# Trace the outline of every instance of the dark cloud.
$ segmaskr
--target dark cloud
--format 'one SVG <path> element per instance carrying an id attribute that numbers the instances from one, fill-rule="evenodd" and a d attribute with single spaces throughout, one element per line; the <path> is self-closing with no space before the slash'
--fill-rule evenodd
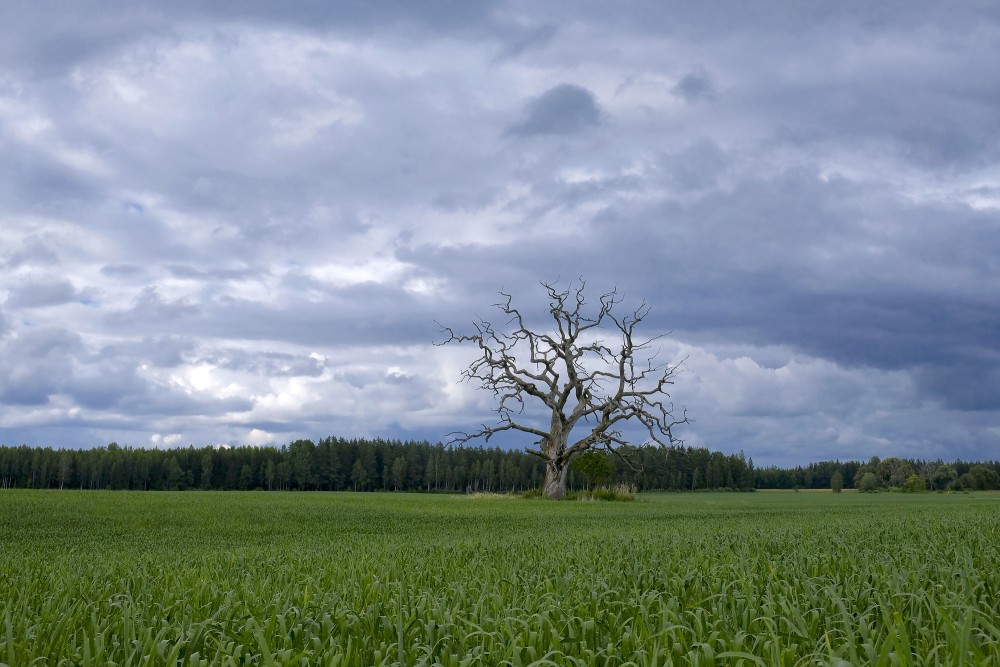
<path id="1" fill-rule="evenodd" d="M 43 76 L 54 76 L 78 63 L 101 57 L 144 38 L 176 39 L 178 24 L 254 24 L 305 29 L 311 31 L 331 30 L 352 33 L 403 29 L 444 34 L 470 31 L 481 32 L 491 13 L 489 3 L 475 1 L 435 0 L 416 7 L 405 1 L 327 3 L 317 1 L 301 2 L 289 7 L 276 7 L 270 2 L 229 0 L 207 4 L 193 0 L 172 3 L 169 7 L 151 1 L 97 0 L 69 3 L 58 0 L 43 0 L 27 4 L 5 4 L 0 11 L 0 25 L 7 27 L 0 42 L 0 63 L 12 63 Z"/>
<path id="2" fill-rule="evenodd" d="M 236 336 L 250 340 L 285 340 L 304 345 L 347 345 L 361 340 L 368 344 L 396 344 L 419 343 L 431 340 L 436 331 L 433 321 L 434 314 L 422 300 L 401 290 L 373 284 L 360 284 L 330 292 L 328 297 L 318 301 L 305 301 L 294 299 L 282 304 L 268 304 L 250 300 L 226 299 L 207 312 L 195 328 L 202 333 L 221 337 Z"/>
<path id="3" fill-rule="evenodd" d="M 673 154 L 664 157 L 660 165 L 666 178 L 682 190 L 696 191 L 716 188 L 729 167 L 731 160 L 716 142 L 706 139 L 702 139 Z"/>
<path id="4" fill-rule="evenodd" d="M 864 365 L 889 369 L 918 368 L 925 364 L 947 364 L 962 368 L 968 353 L 981 358 L 986 367 L 992 365 L 988 358 L 1000 359 L 1000 313 L 986 303 L 951 301 L 932 295 L 887 295 L 867 293 L 818 295 L 811 300 L 803 295 L 785 305 L 786 340 L 814 354 L 833 359 L 845 365 Z M 971 376 L 970 382 L 979 382 Z"/>
<path id="5" fill-rule="evenodd" d="M 195 0 L 179 3 L 188 11 L 213 17 L 229 18 L 234 17 L 245 18 L 250 17 L 268 25 L 280 23 L 312 27 L 322 27 L 355 26 L 367 28 L 377 28 L 395 24 L 414 24 L 426 30 L 441 31 L 459 30 L 467 26 L 477 24 L 490 14 L 490 3 L 479 1 L 465 2 L 461 0 L 434 0 L 421 7 L 416 7 L 404 0 L 390 0 L 376 3 L 360 2 L 339 3 L 334 5 L 317 0 L 299 3 L 293 8 L 278 8 L 263 0 L 244 2 L 240 0 L 227 0 L 207 6 Z"/>
<path id="6" fill-rule="evenodd" d="M 243 279 L 256 275 L 255 271 L 247 269 L 210 268 L 206 269 L 193 266 L 177 265 L 165 265 L 166 270 L 173 276 L 180 278 L 211 282 Z"/>
<path id="7" fill-rule="evenodd" d="M 942 81 L 933 91 L 915 87 L 897 73 L 884 73 L 885 80 L 874 75 L 861 85 L 864 90 L 848 90 L 819 81 L 786 90 L 782 107 L 783 123 L 776 133 L 776 140 L 797 146 L 808 144 L 825 147 L 837 143 L 855 146 L 859 149 L 875 146 L 919 167 L 965 171 L 980 169 L 996 161 L 1000 153 L 1000 119 L 995 112 L 998 100 L 984 97 L 976 90 L 947 90 L 947 82 Z M 977 85 L 991 88 L 1000 85 L 1000 78 L 989 75 L 981 78 Z"/>
<path id="8" fill-rule="evenodd" d="M 122 402 L 123 413 L 142 418 L 156 417 L 171 420 L 178 417 L 188 418 L 193 417 L 212 419 L 220 419 L 227 414 L 245 412 L 251 410 L 254 404 L 251 398 L 238 396 L 219 398 L 203 394 L 191 394 L 175 390 L 157 393 L 146 396 L 124 396 Z"/>
<path id="9" fill-rule="evenodd" d="M 590 233 L 604 243 L 566 244 L 560 257 L 551 257 L 548 247 L 527 248 L 513 240 L 507 248 L 463 248 L 428 256 L 428 261 L 457 274 L 473 274 L 476 266 L 547 266 L 554 275 L 573 275 L 585 266 L 593 284 L 626 286 L 653 307 L 653 329 L 680 331 L 685 335 L 764 346 L 783 345 L 848 368 L 915 369 L 927 364 L 964 369 L 969 353 L 980 360 L 982 373 L 955 372 L 947 383 L 920 382 L 922 396 L 955 409 L 984 403 L 984 382 L 1000 357 L 1000 317 L 988 296 L 997 290 L 988 280 L 992 249 L 998 247 L 990 224 L 962 209 L 939 212 L 949 226 L 939 227 L 936 214 L 899 201 L 894 211 L 887 202 L 860 204 L 870 196 L 849 183 L 825 180 L 810 172 L 791 171 L 774 180 L 751 182 L 723 196 L 696 200 L 691 206 L 619 212 L 605 218 Z M 664 171 L 685 190 L 712 188 L 718 175 L 725 173 L 726 157 L 713 145 L 704 143 L 662 163 Z M 930 276 L 959 266 L 970 274 L 963 292 L 946 297 Z M 504 286 L 519 285 L 529 294 L 530 278 L 516 276 L 488 273 Z M 863 220 L 878 210 L 887 223 L 866 229 Z M 637 272 L 655 276 L 652 281 L 620 280 L 622 271 L 631 277 Z M 626 240 L 643 239 L 639 247 Z"/>
<path id="10" fill-rule="evenodd" d="M 46 246 L 43 240 L 36 236 L 30 236 L 25 238 L 20 248 L 0 256 L 3 260 L 2 266 L 8 270 L 13 270 L 25 265 L 42 264 L 52 266 L 58 264 L 58 259 L 56 255 L 50 248 Z"/>
<path id="11" fill-rule="evenodd" d="M 508 135 L 527 137 L 538 135 L 559 135 L 576 133 L 600 124 L 602 112 L 593 93 L 582 87 L 571 84 L 561 84 L 548 90 L 536 98 L 528 102 L 524 110 L 522 119 L 506 129 Z"/>
<path id="12" fill-rule="evenodd" d="M 146 394 L 149 389 L 148 384 L 136 373 L 136 368 L 127 363 L 110 363 L 106 362 L 100 365 L 91 365 L 84 369 L 75 372 L 61 383 L 59 392 L 67 395 L 78 405 L 86 409 L 101 411 L 116 408 L 128 408 L 126 402 L 132 405 L 145 403 Z"/>
<path id="13" fill-rule="evenodd" d="M 515 58 L 531 50 L 543 48 L 550 43 L 557 33 L 558 27 L 550 22 L 520 32 L 504 44 L 499 57 L 502 59 Z"/>
<path id="14" fill-rule="evenodd" d="M 32 360 L 37 360 L 56 357 L 65 357 L 70 354 L 74 354 L 83 348 L 81 336 L 64 328 L 50 327 L 34 328 L 22 330 L 16 338 L 10 339 L 5 343 L 5 353 L 9 355 L 9 359 Z"/>
<path id="15" fill-rule="evenodd" d="M 201 307 L 191 303 L 184 299 L 164 299 L 156 286 L 146 286 L 136 295 L 130 308 L 107 314 L 108 322 L 113 325 L 130 325 L 140 329 L 161 330 L 165 327 L 183 327 L 182 321 L 197 317 L 201 312 Z"/>
<path id="16" fill-rule="evenodd" d="M 45 327 L 28 330 L 21 330 L 16 337 L 9 337 L 0 342 L 0 361 L 5 371 L 0 378 L 0 402 L 20 406 L 32 406 L 45 405 L 53 395 L 59 392 L 67 379 L 73 375 L 73 358 L 84 350 L 80 335 L 61 328 Z"/>
<path id="17" fill-rule="evenodd" d="M 69 280 L 53 280 L 45 278 L 38 281 L 28 281 L 11 289 L 6 303 L 9 308 L 35 308 L 65 304 L 77 300 L 78 296 L 77 290 Z"/>
<path id="18" fill-rule="evenodd" d="M 1000 411 L 1000 357 L 994 349 L 989 356 L 993 359 L 992 363 L 983 363 L 979 361 L 960 363 L 953 362 L 941 365 L 930 365 L 919 369 L 916 374 L 918 384 L 923 394 L 940 398 L 948 409 L 963 411 Z"/>
<path id="19" fill-rule="evenodd" d="M 106 276 L 117 278 L 137 278 L 145 275 L 147 270 L 142 267 L 126 264 L 110 264 L 101 268 L 101 273 Z"/>
<path id="20" fill-rule="evenodd" d="M 688 102 L 696 102 L 702 100 L 713 100 L 716 94 L 715 87 L 710 77 L 703 73 L 690 73 L 681 78 L 671 89 L 672 93 Z"/>
<path id="21" fill-rule="evenodd" d="M 44 369 L 35 368 L 29 369 L 20 368 L 9 372 L 0 383 L 0 399 L 3 403 L 15 406 L 34 406 L 45 405 L 48 401 L 50 396 L 57 391 L 57 385 L 54 378 L 40 374 Z"/>
<path id="22" fill-rule="evenodd" d="M 217 367 L 271 377 L 319 377 L 324 371 L 324 365 L 321 360 L 314 357 L 273 352 L 257 353 L 252 354 L 244 351 L 228 349 L 216 351 L 212 354 L 200 357 L 199 361 L 207 362 Z"/>
<path id="23" fill-rule="evenodd" d="M 136 366 L 147 364 L 159 368 L 176 368 L 191 359 L 196 357 L 197 343 L 190 337 L 176 336 L 168 336 L 147 337 L 141 340 L 115 343 L 117 344 L 103 346 L 94 359 L 98 363 L 102 363 L 106 360 L 115 360 L 121 358 L 131 359 Z"/>

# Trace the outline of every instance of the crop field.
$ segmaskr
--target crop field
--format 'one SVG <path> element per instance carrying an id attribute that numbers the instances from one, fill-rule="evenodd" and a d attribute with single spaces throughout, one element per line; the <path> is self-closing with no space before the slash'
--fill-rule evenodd
<path id="1" fill-rule="evenodd" d="M 793 493 L 640 495 L 636 503 L 554 502 L 497 497 L 311 493 L 0 491 L 0 664 L 28 665 L 1000 665 L 1000 494 L 849 494 Z"/>

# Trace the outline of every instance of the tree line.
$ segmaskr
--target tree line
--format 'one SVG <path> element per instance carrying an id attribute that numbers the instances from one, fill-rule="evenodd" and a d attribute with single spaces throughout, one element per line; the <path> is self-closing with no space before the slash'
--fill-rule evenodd
<path id="1" fill-rule="evenodd" d="M 862 491 L 895 490 L 917 491 L 932 490 L 1000 490 L 1000 461 L 976 462 L 909 459 L 894 457 L 882 458 L 874 456 L 868 461 L 826 461 L 793 468 L 767 467 L 756 470 L 755 483 L 758 489 L 801 489 L 855 488 Z"/>
<path id="2" fill-rule="evenodd" d="M 90 449 L 64 449 L 0 446 L 0 488 L 171 490 L 283 490 L 473 492 L 522 492 L 539 488 L 545 476 L 544 461 L 522 451 L 410 441 L 329 437 L 315 441 L 302 439 L 282 446 L 189 447 L 168 449 L 135 448 L 114 443 Z M 753 489 L 754 480 L 753 464 L 742 455 L 727 455 L 701 448 L 644 446 L 619 448 L 618 454 L 599 452 L 611 472 L 602 482 L 630 484 L 641 490 Z M 586 470 L 570 471 L 569 489 L 583 489 L 595 483 Z"/>
<path id="3" fill-rule="evenodd" d="M 329 437 L 315 441 L 303 439 L 281 446 L 192 447 L 169 449 L 146 449 L 112 444 L 90 449 L 64 449 L 0 446 L 0 488 L 172 490 L 275 490 L 477 492 L 521 492 L 540 488 L 545 476 L 543 460 L 522 451 L 466 446 L 453 447 L 421 441 Z M 838 476 L 847 489 L 856 486 L 866 474 L 872 474 L 881 488 L 902 487 L 912 475 L 920 475 L 928 489 L 1000 489 L 1000 463 L 951 463 L 875 458 L 865 463 L 829 461 L 796 468 L 757 467 L 743 454 L 726 454 L 693 447 L 623 446 L 615 454 L 598 450 L 571 468 L 567 487 L 573 491 L 597 484 L 629 484 L 641 491 L 661 490 L 674 491 L 830 488 Z"/>

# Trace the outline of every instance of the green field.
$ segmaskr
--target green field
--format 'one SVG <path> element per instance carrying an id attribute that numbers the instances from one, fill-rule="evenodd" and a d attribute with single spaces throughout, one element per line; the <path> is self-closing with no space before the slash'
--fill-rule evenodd
<path id="1" fill-rule="evenodd" d="M 774 493 L 641 495 L 635 503 L 566 502 L 465 496 L 235 492 L 92 492 L 0 491 L 0 661 L 12 665 L 433 665 L 1000 665 L 1000 495 Z"/>

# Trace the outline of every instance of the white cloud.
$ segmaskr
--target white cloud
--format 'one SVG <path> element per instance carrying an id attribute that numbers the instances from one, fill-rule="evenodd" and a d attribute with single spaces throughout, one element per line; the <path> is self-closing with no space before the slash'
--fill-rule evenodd
<path id="1" fill-rule="evenodd" d="M 182 444 L 183 435 L 179 433 L 163 434 L 155 433 L 149 437 L 149 441 L 152 446 L 158 448 L 168 448 Z"/>
<path id="2" fill-rule="evenodd" d="M 335 287 L 343 287 L 367 282 L 376 283 L 395 282 L 412 267 L 395 259 L 387 258 L 364 260 L 350 264 L 326 264 L 313 267 L 310 271 L 310 275 Z"/>

